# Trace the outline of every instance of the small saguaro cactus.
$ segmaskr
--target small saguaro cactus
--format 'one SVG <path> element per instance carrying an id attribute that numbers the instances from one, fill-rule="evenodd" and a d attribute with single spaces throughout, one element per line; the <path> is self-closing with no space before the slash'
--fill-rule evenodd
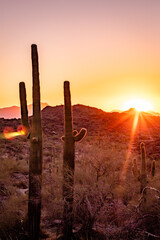
<path id="1" fill-rule="evenodd" d="M 152 161 L 151 170 L 151 177 L 152 179 L 155 175 L 155 169 L 156 167 L 155 160 Z"/>
<path id="2" fill-rule="evenodd" d="M 40 223 L 41 211 L 41 193 L 42 171 L 42 135 L 41 118 L 40 95 L 39 75 L 38 62 L 38 58 L 37 47 L 35 44 L 31 46 L 32 58 L 32 68 L 33 90 L 33 111 L 32 124 L 32 128 L 29 127 L 28 119 L 28 115 L 25 86 L 24 82 L 19 83 L 20 91 L 20 97 L 21 109 L 22 123 L 26 130 L 26 135 L 30 140 L 31 149 L 30 150 L 29 173 L 29 193 L 28 210 L 29 232 L 29 238 L 32 240 L 38 240 L 39 238 Z"/>
<path id="3" fill-rule="evenodd" d="M 133 164 L 132 171 L 135 178 L 139 181 L 140 181 L 140 193 L 142 193 L 143 189 L 147 186 L 148 180 L 147 172 L 146 157 L 145 144 L 143 143 L 140 144 L 141 154 L 141 170 L 139 170 L 137 166 L 137 162 L 136 159 L 134 159 Z M 151 172 L 151 177 L 154 177 L 155 173 L 155 161 L 156 160 L 152 161 Z"/>
<path id="4" fill-rule="evenodd" d="M 84 127 L 78 133 L 75 129 L 73 132 L 72 112 L 71 105 L 70 82 L 66 81 L 64 83 L 64 119 L 65 117 L 64 126 L 64 131 L 65 133 L 62 139 L 64 142 L 63 164 L 63 187 L 64 209 L 64 228 L 63 226 L 64 239 L 70 240 L 72 235 L 73 215 L 73 211 L 74 189 L 74 180 L 75 158 L 75 142 L 81 141 L 85 136 L 87 131 Z"/>

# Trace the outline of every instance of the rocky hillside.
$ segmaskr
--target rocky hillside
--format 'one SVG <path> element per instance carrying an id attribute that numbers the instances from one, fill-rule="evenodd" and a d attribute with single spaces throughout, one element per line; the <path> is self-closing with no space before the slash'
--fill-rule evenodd
<path id="1" fill-rule="evenodd" d="M 159 134 L 160 124 L 160 117 L 153 115 L 149 113 L 142 112 L 138 114 L 135 109 L 131 109 L 127 111 L 119 113 L 120 112 L 105 112 L 100 109 L 95 108 L 78 104 L 73 106 L 73 118 L 74 128 L 78 130 L 83 127 L 87 128 L 88 136 L 94 136 L 101 137 L 110 136 L 112 141 L 121 142 L 121 141 L 126 142 L 130 141 L 131 135 L 135 134 L 132 143 L 134 150 L 138 150 L 140 142 L 145 142 L 150 155 L 150 152 L 154 152 L 156 158 L 160 156 L 160 138 Z M 42 121 L 43 131 L 46 136 L 51 137 L 55 134 L 58 136 L 62 136 L 64 131 L 64 120 L 63 105 L 53 107 L 49 106 L 45 107 L 42 111 Z M 2 133 L 4 128 L 7 126 L 11 126 L 16 130 L 18 125 L 22 124 L 21 123 L 20 119 L 8 119 L 0 118 L 0 132 Z"/>

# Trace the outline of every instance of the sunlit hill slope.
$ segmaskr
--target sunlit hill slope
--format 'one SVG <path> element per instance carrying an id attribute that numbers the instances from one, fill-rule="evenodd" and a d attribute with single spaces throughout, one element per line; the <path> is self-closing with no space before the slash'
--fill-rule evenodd
<path id="1" fill-rule="evenodd" d="M 160 149 L 159 145 L 160 141 L 159 133 L 160 125 L 160 117 L 149 113 L 143 112 L 137 113 L 135 109 L 130 109 L 121 113 L 117 112 L 105 112 L 100 109 L 95 108 L 78 104 L 73 106 L 73 121 L 75 129 L 79 129 L 83 127 L 87 128 L 88 133 L 87 136 L 94 136 L 102 139 L 108 137 L 113 141 L 118 142 L 122 142 L 126 143 L 130 141 L 131 136 L 133 133 L 133 127 L 136 115 L 137 121 L 134 131 L 134 136 L 132 140 L 132 149 L 138 151 L 140 142 L 145 142 L 148 156 L 152 156 L 154 153 L 154 158 L 160 157 Z M 44 135 L 51 137 L 55 134 L 58 136 L 63 136 L 64 126 L 63 105 L 53 107 L 49 106 L 45 107 L 42 111 L 42 122 Z M 3 129 L 7 126 L 12 126 L 16 130 L 17 126 L 22 123 L 20 119 L 6 119 L 0 118 L 0 131 L 3 132 Z"/>

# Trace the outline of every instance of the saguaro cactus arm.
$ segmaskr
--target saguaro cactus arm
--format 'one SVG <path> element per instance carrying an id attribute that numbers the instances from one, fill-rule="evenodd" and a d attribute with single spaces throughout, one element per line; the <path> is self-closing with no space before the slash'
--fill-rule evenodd
<path id="1" fill-rule="evenodd" d="M 28 135 L 30 131 L 29 123 L 28 118 L 28 111 L 27 107 L 26 92 L 25 84 L 24 82 L 20 82 L 19 87 L 20 102 L 21 110 L 21 115 L 22 123 L 25 128 L 26 132 L 26 135 Z"/>
<path id="2" fill-rule="evenodd" d="M 85 128 L 83 128 L 78 132 L 80 133 L 77 133 L 74 137 L 74 141 L 77 141 L 75 142 L 80 141 L 86 136 L 87 130 Z"/>
<path id="3" fill-rule="evenodd" d="M 73 134 L 72 132 L 73 136 L 73 138 L 75 142 L 79 142 L 80 141 L 86 136 L 87 132 L 88 131 L 84 128 L 83 128 L 78 132 L 77 130 L 73 130 Z M 63 141 L 65 141 L 65 136 L 62 136 L 61 139 Z"/>
<path id="4" fill-rule="evenodd" d="M 134 176 L 137 180 L 139 180 L 140 174 L 140 172 L 137 166 L 137 161 L 135 158 L 133 161 L 132 171 Z"/>
<path id="5" fill-rule="evenodd" d="M 141 143 L 140 147 L 141 151 L 141 173 L 142 175 L 146 175 L 146 154 L 145 147 L 144 143 Z"/>
<path id="6" fill-rule="evenodd" d="M 78 132 L 77 130 L 73 130 L 73 136 L 75 136 L 79 133 Z"/>
<path id="7" fill-rule="evenodd" d="M 77 135 L 78 131 L 77 130 L 73 130 L 73 136 Z M 65 136 L 62 136 L 61 139 L 64 143 L 65 140 Z"/>

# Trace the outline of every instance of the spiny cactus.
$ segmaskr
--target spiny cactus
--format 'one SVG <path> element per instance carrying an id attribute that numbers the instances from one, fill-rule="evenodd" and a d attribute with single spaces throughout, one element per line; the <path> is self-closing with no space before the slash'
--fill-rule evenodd
<path id="1" fill-rule="evenodd" d="M 155 175 L 155 169 L 156 167 L 155 160 L 152 161 L 151 170 L 151 177 L 152 179 Z"/>
<path id="2" fill-rule="evenodd" d="M 75 129 L 73 132 L 72 112 L 71 105 L 70 84 L 67 80 L 64 83 L 64 106 L 65 122 L 64 126 L 65 130 L 65 133 L 62 139 L 64 142 L 63 164 L 63 187 L 64 209 L 64 226 L 63 230 L 64 234 L 64 239 L 70 240 L 72 235 L 73 214 L 72 212 L 73 210 L 74 180 L 75 156 L 75 142 L 81 141 L 85 136 L 87 132 L 85 128 L 82 128 L 79 132 L 79 134 Z"/>
<path id="3" fill-rule="evenodd" d="M 20 102 L 21 108 L 21 115 L 22 123 L 25 128 L 26 133 L 27 135 L 30 131 L 29 123 L 28 118 L 28 111 L 27 107 L 26 92 L 25 84 L 24 82 L 20 82 L 19 87 Z"/>
<path id="4" fill-rule="evenodd" d="M 145 144 L 143 143 L 140 144 L 141 154 L 141 170 L 139 170 L 137 166 L 137 162 L 136 159 L 134 159 L 133 164 L 132 171 L 135 178 L 139 181 L 140 181 L 140 193 L 142 193 L 143 189 L 147 186 L 148 180 L 147 172 L 146 157 Z M 155 173 L 155 161 L 152 161 L 151 174 L 152 177 L 154 177 Z"/>
<path id="5" fill-rule="evenodd" d="M 137 166 L 137 161 L 135 158 L 133 161 L 133 165 L 132 170 L 134 177 L 138 180 L 139 180 L 140 172 L 140 171 Z"/>
<path id="6" fill-rule="evenodd" d="M 33 109 L 32 128 L 29 127 L 27 106 L 25 85 L 22 81 L 19 86 L 20 88 L 20 97 L 21 109 L 22 123 L 25 128 L 26 126 L 26 134 L 28 135 L 31 130 L 30 137 L 30 142 L 31 148 L 30 152 L 29 171 L 29 194 L 28 209 L 29 231 L 29 235 L 30 239 L 35 240 L 39 239 L 40 222 L 41 212 L 41 192 L 42 170 L 42 133 L 41 120 L 40 97 L 39 75 L 38 62 L 38 58 L 37 47 L 35 44 L 31 46 L 32 60 L 32 68 L 33 90 Z"/>

